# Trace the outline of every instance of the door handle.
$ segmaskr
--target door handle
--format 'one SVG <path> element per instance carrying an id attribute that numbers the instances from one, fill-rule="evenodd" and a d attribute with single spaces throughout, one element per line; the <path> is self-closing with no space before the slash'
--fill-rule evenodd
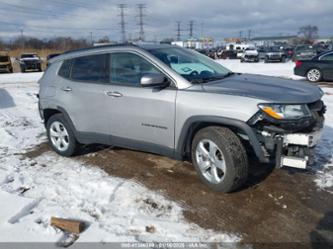
<path id="1" fill-rule="evenodd" d="M 113 97 L 122 97 L 123 95 L 121 93 L 117 92 L 106 92 L 106 95 Z"/>
<path id="2" fill-rule="evenodd" d="M 66 92 L 70 92 L 73 90 L 69 87 L 63 87 L 62 90 Z"/>

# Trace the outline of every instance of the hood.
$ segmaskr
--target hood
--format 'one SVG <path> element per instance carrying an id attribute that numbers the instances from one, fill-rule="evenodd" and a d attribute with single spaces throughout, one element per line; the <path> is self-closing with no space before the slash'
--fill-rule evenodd
<path id="1" fill-rule="evenodd" d="M 254 50 L 247 50 L 249 51 L 245 51 L 244 54 L 247 55 L 258 55 L 258 51 Z"/>
<path id="2" fill-rule="evenodd" d="M 266 54 L 270 56 L 273 55 L 279 55 L 279 56 L 283 55 L 283 52 L 267 52 Z"/>
<path id="3" fill-rule="evenodd" d="M 292 80 L 283 79 L 275 77 L 249 74 L 236 74 L 221 80 L 203 84 L 202 83 L 203 91 L 235 95 L 260 99 L 268 102 L 281 103 L 311 103 L 320 99 L 323 94 L 322 90 L 317 86 L 312 85 L 308 83 Z"/>

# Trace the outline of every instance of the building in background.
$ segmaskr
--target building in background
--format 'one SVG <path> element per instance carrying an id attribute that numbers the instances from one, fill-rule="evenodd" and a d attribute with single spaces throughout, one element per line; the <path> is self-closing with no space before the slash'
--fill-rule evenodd
<path id="1" fill-rule="evenodd" d="M 210 37 L 205 37 L 203 38 L 190 38 L 186 40 L 182 41 L 173 41 L 171 44 L 180 46 L 185 48 L 198 49 L 210 49 L 214 47 L 214 39 Z"/>
<path id="2" fill-rule="evenodd" d="M 290 44 L 294 41 L 293 40 L 297 39 L 297 37 L 296 35 L 293 35 L 289 36 L 280 36 L 262 37 L 255 37 L 251 39 L 251 43 L 255 44 L 257 46 L 272 46 L 282 44 Z"/>

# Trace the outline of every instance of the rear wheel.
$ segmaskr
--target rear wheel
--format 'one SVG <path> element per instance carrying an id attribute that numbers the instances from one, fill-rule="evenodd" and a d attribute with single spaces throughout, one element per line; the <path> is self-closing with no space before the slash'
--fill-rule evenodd
<path id="1" fill-rule="evenodd" d="M 195 136 L 192 143 L 192 161 L 201 180 L 210 188 L 220 192 L 230 192 L 238 188 L 246 181 L 248 174 L 248 168 L 247 157 L 245 149 L 239 138 L 229 129 L 224 127 L 212 126 L 200 130 Z"/>
<path id="2" fill-rule="evenodd" d="M 312 82 L 319 82 L 321 80 L 322 76 L 322 74 L 320 70 L 316 68 L 313 68 L 308 71 L 306 76 L 309 81 Z"/>
<path id="3" fill-rule="evenodd" d="M 73 155 L 78 151 L 79 147 L 79 145 L 75 138 L 74 134 L 65 118 L 64 118 L 63 114 L 56 114 L 52 116 L 51 116 L 47 122 L 47 134 L 49 142 L 49 143 L 53 149 L 55 151 L 60 155 L 68 157 Z"/>

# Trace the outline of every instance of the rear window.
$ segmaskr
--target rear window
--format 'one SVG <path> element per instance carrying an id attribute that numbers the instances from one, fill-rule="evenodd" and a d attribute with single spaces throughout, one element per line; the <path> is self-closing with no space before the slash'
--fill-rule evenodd
<path id="1" fill-rule="evenodd" d="M 66 60 L 63 62 L 58 74 L 62 77 L 68 79 L 70 78 L 70 74 L 72 62 L 72 60 Z"/>
<path id="2" fill-rule="evenodd" d="M 73 80 L 87 82 L 94 82 L 107 83 L 109 80 L 109 54 L 101 54 L 99 55 L 93 55 L 80 57 L 73 59 L 73 62 L 71 72 L 71 79 Z"/>

